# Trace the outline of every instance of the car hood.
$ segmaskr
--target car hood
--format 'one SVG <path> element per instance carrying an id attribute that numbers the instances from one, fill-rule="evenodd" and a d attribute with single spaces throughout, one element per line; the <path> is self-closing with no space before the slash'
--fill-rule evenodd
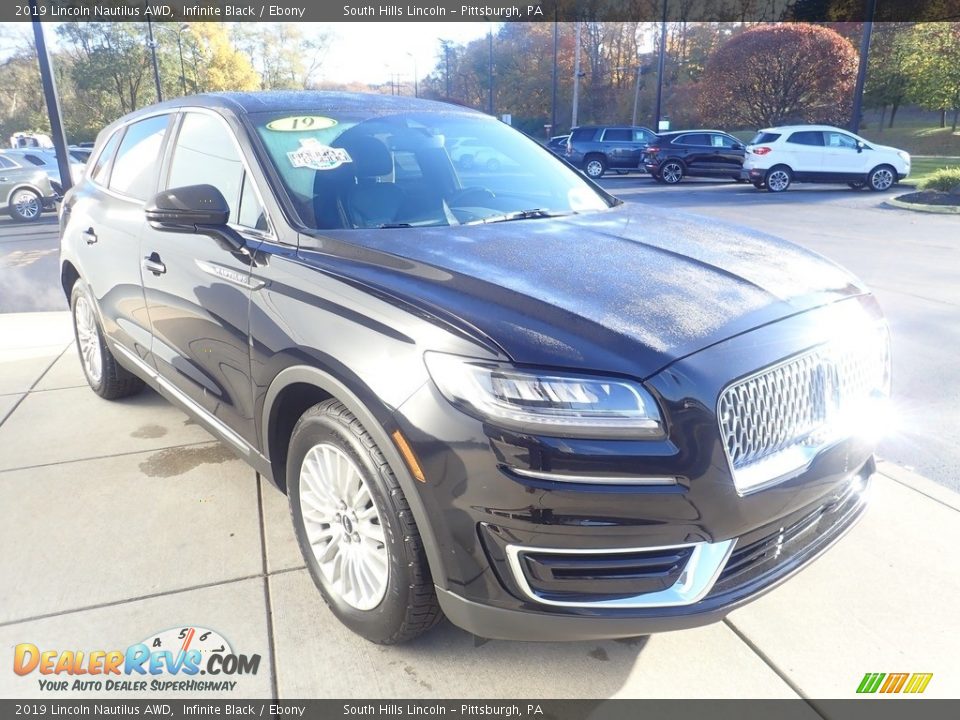
<path id="1" fill-rule="evenodd" d="M 900 150 L 900 149 L 889 146 L 873 144 L 871 142 L 871 146 L 874 150 L 879 151 L 896 154 L 904 151 Z"/>
<path id="2" fill-rule="evenodd" d="M 334 231 L 300 239 L 303 261 L 402 299 L 493 342 L 516 363 L 599 370 L 645 378 L 675 360 L 737 334 L 866 291 L 852 275 L 823 257 L 781 240 L 698 216 L 623 205 L 604 212 L 550 219 L 537 219 L 470 226 Z"/>

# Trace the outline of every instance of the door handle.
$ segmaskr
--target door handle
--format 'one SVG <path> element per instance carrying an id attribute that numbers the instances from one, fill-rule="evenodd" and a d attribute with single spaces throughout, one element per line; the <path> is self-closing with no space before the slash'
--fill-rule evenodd
<path id="1" fill-rule="evenodd" d="M 144 258 L 142 262 L 142 267 L 156 276 L 166 273 L 166 266 L 160 259 L 158 253 L 153 253 L 149 256 Z"/>
<path id="2" fill-rule="evenodd" d="M 97 243 L 98 238 L 92 226 L 82 232 L 82 236 L 86 242 L 86 244 L 91 245 Z"/>

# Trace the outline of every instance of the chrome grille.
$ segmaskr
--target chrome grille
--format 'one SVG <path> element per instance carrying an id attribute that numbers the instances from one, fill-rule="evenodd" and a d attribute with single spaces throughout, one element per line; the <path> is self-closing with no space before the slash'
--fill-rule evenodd
<path id="1" fill-rule="evenodd" d="M 848 416 L 851 409 L 861 408 L 878 394 L 886 395 L 889 375 L 889 349 L 886 328 L 882 327 L 822 345 L 729 386 L 720 395 L 717 408 L 721 434 L 738 489 L 742 492 L 753 489 L 790 471 L 805 466 L 821 447 L 842 433 L 841 421 Z"/>

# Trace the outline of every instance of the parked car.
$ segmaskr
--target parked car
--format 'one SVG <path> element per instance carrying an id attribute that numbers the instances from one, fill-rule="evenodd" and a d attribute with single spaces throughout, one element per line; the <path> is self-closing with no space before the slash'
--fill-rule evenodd
<path id="1" fill-rule="evenodd" d="M 642 154 L 648 143 L 655 138 L 655 132 L 644 127 L 618 126 L 582 126 L 573 128 L 567 143 L 565 156 L 568 161 L 581 169 L 592 179 L 599 179 L 608 170 L 616 170 L 621 172 L 642 170 Z"/>
<path id="2" fill-rule="evenodd" d="M 838 539 L 862 512 L 889 375 L 888 331 L 875 299 L 856 278 L 811 251 L 763 235 L 619 201 L 505 123 L 466 108 L 391 96 L 300 92 L 219 94 L 180 98 L 126 115 L 101 132 L 88 172 L 66 196 L 61 213 L 61 279 L 70 303 L 83 371 L 94 393 L 113 400 L 149 385 L 190 414 L 288 496 L 294 531 L 310 573 L 334 614 L 354 631 L 380 644 L 414 638 L 442 617 L 482 637 L 555 640 L 631 636 L 710 623 L 782 581 Z M 463 137 L 515 159 L 520 170 L 471 176 L 465 184 L 448 152 Z"/>
<path id="3" fill-rule="evenodd" d="M 63 195 L 63 186 L 55 152 L 51 149 L 11 149 L 1 151 L 4 155 L 25 167 L 33 166 L 43 170 L 49 178 L 56 195 Z M 85 165 L 71 157 L 69 163 L 73 182 L 77 181 L 83 172 Z"/>
<path id="4" fill-rule="evenodd" d="M 678 184 L 685 176 L 698 177 L 730 178 L 737 181 L 741 180 L 744 151 L 744 144 L 727 133 L 715 130 L 690 130 L 661 133 L 648 144 L 643 155 L 643 163 L 646 170 L 655 180 L 668 184 Z"/>
<path id="5" fill-rule="evenodd" d="M 566 150 L 567 142 L 570 136 L 569 134 L 552 136 L 546 144 L 547 148 L 556 154 L 563 156 Z"/>
<path id="6" fill-rule="evenodd" d="M 855 190 L 867 187 L 875 191 L 885 191 L 910 174 L 911 156 L 905 151 L 874 143 L 841 128 L 821 125 L 797 125 L 761 129 L 747 147 L 744 168 L 749 179 L 757 189 L 766 188 L 772 192 L 783 192 L 794 182 L 845 183 Z"/>
<path id="7" fill-rule="evenodd" d="M 0 152 L 0 206 L 6 206 L 8 212 L 15 221 L 30 222 L 40 220 L 42 210 L 56 208 L 56 196 L 46 173 L 42 170 L 32 166 L 24 167 Z"/>
<path id="8" fill-rule="evenodd" d="M 466 171 L 480 169 L 492 172 L 496 172 L 504 168 L 515 168 L 517 165 L 516 161 L 498 149 L 484 145 L 478 138 L 461 138 L 450 149 L 449 153 L 450 157 L 457 167 Z"/>
<path id="9" fill-rule="evenodd" d="M 79 163 L 85 165 L 89 158 L 92 152 L 92 148 L 77 146 L 69 146 L 68 151 L 71 158 L 71 162 Z"/>

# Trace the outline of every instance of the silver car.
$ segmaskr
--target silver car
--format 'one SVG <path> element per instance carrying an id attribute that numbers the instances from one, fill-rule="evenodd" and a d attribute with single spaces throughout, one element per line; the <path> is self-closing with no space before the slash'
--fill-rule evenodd
<path id="1" fill-rule="evenodd" d="M 9 213 L 15 221 L 24 222 L 38 221 L 43 210 L 55 207 L 57 197 L 47 174 L 42 168 L 31 166 L 25 167 L 5 154 L 0 154 L 0 203 L 6 205 Z"/>

